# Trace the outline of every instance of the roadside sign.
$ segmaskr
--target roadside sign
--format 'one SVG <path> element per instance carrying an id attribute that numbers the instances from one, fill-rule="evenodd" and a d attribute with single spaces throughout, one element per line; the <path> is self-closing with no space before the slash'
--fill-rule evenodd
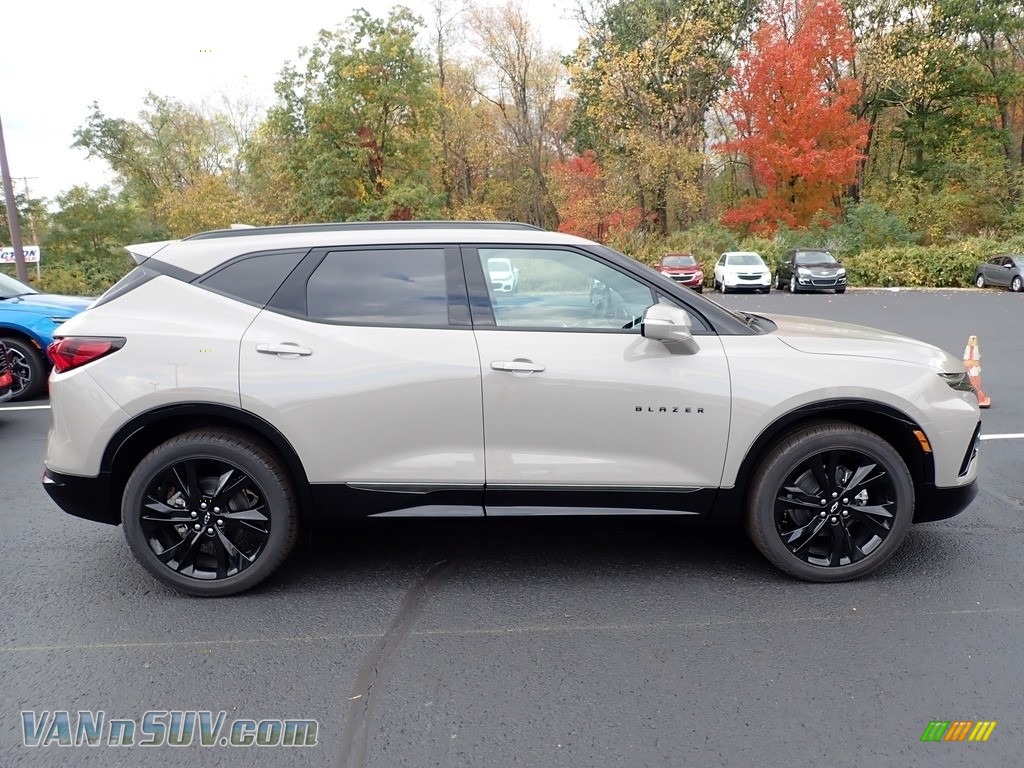
<path id="1" fill-rule="evenodd" d="M 41 259 L 41 249 L 37 246 L 23 246 L 23 251 L 26 263 L 39 263 Z M 4 247 L 0 249 L 0 263 L 15 263 L 15 256 L 13 247 Z"/>

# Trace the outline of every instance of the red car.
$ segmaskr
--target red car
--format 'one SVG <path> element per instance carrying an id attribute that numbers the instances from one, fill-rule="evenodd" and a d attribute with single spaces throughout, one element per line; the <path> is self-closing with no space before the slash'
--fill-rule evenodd
<path id="1" fill-rule="evenodd" d="M 689 287 L 698 292 L 702 292 L 704 279 L 702 267 L 690 253 L 669 253 L 664 255 L 658 267 L 660 272 L 682 285 Z"/>

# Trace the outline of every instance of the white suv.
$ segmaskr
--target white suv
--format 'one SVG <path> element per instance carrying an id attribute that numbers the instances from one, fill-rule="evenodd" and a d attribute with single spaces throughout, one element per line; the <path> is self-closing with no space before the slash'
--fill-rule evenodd
<path id="1" fill-rule="evenodd" d="M 755 252 L 724 252 L 716 263 L 714 270 L 714 284 L 723 294 L 731 290 L 757 290 L 764 293 L 769 293 L 771 288 L 771 272 L 759 254 Z"/>
<path id="2" fill-rule="evenodd" d="M 296 226 L 209 232 L 183 240 L 129 247 L 139 266 L 83 313 L 65 323 L 50 350 L 52 413 L 43 485 L 68 513 L 123 527 L 137 559 L 161 581 L 196 595 L 224 595 L 247 589 L 270 575 L 292 550 L 299 530 L 320 516 L 347 517 L 670 514 L 718 524 L 744 524 L 760 550 L 782 571 L 810 581 L 841 581 L 871 573 L 892 555 L 913 522 L 941 519 L 959 513 L 976 494 L 979 410 L 961 361 L 934 347 L 885 332 L 800 318 L 733 313 L 605 246 L 513 223 L 417 223 Z M 519 291 L 496 291 L 488 268 L 503 259 L 519 271 Z"/>

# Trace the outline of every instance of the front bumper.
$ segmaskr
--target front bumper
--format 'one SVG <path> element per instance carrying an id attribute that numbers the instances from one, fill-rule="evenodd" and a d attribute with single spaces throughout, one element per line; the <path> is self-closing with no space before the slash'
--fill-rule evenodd
<path id="1" fill-rule="evenodd" d="M 917 523 L 938 521 L 954 517 L 968 507 L 978 493 L 978 484 L 976 480 L 964 486 L 945 488 L 940 488 L 928 483 L 923 487 L 923 492 L 917 501 L 913 522 Z"/>
<path id="2" fill-rule="evenodd" d="M 832 276 L 828 277 L 820 276 L 806 275 L 802 276 L 797 273 L 796 278 L 798 286 L 802 288 L 826 289 L 845 288 L 847 284 L 847 278 L 845 275 L 841 276 Z"/>
<path id="3" fill-rule="evenodd" d="M 85 477 L 62 474 L 45 469 L 42 480 L 43 486 L 53 501 L 66 513 L 80 518 L 113 525 L 121 524 L 120 512 L 113 503 L 110 494 L 110 474 L 102 471 L 98 477 Z"/>

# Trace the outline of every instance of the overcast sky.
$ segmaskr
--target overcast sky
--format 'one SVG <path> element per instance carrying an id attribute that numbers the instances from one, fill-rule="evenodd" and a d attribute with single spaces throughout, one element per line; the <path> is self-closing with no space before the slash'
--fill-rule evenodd
<path id="1" fill-rule="evenodd" d="M 265 106 L 273 101 L 273 83 L 285 61 L 296 60 L 299 47 L 312 44 L 319 29 L 339 26 L 355 8 L 363 7 L 381 16 L 396 2 L 290 0 L 265 5 L 237 0 L 173 0 L 153 3 L 118 0 L 0 0 L 0 110 L 15 189 L 23 193 L 25 176 L 33 196 L 50 198 L 76 184 L 100 185 L 110 180 L 104 164 L 71 147 L 73 131 L 84 123 L 95 100 L 107 116 L 135 118 L 147 90 L 189 103 L 216 102 L 223 93 L 247 93 Z M 541 31 L 546 45 L 566 53 L 574 47 L 579 31 L 572 17 L 573 0 L 520 0 Z M 404 4 L 428 19 L 430 0 L 408 0 Z M 458 8 L 458 0 L 448 0 L 449 7 Z"/>

